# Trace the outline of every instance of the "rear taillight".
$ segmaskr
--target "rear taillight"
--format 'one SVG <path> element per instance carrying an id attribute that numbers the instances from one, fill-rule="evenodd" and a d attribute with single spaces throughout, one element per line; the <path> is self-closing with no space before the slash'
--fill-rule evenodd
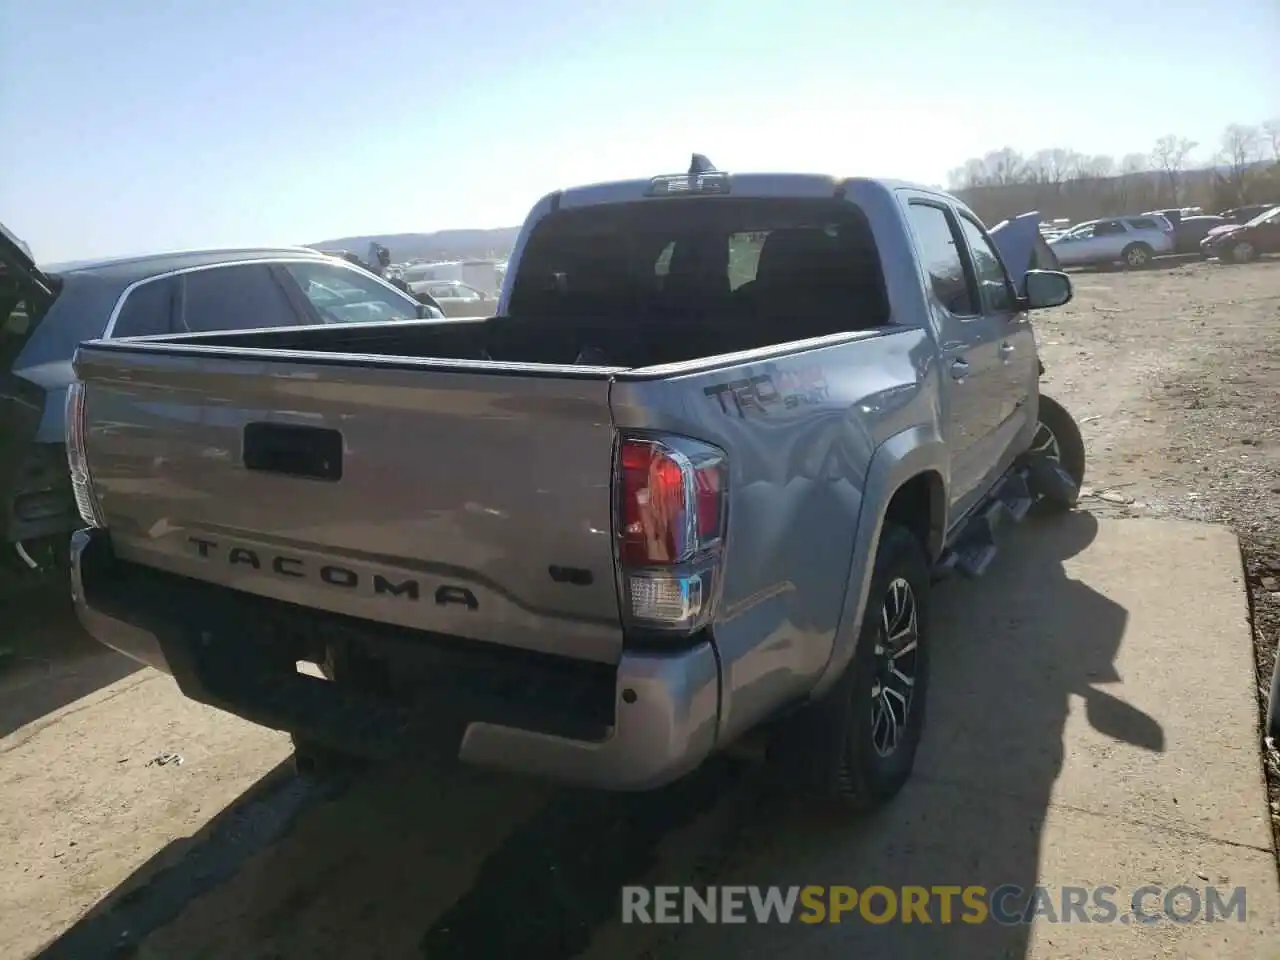
<path id="1" fill-rule="evenodd" d="M 83 522 L 92 527 L 105 527 L 99 504 L 93 489 L 86 455 L 85 436 L 86 430 L 84 385 L 78 381 L 70 385 L 67 392 L 65 426 L 65 435 L 69 470 L 77 507 Z"/>
<path id="2" fill-rule="evenodd" d="M 624 437 L 619 444 L 616 483 L 617 498 L 615 528 L 624 610 L 629 623 L 642 628 L 690 633 L 704 626 L 713 615 L 722 571 L 722 549 L 727 524 L 728 470 L 726 454 L 714 446 L 682 437 Z"/>

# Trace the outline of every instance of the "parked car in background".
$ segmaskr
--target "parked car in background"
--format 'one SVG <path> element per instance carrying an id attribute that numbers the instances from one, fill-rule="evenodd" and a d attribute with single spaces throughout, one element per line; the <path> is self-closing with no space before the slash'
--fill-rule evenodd
<path id="1" fill-rule="evenodd" d="M 1174 226 L 1174 233 L 1175 253 L 1182 254 L 1190 254 L 1199 252 L 1201 242 L 1211 230 L 1226 223 L 1220 216 L 1210 215 L 1197 215 L 1182 217 Z"/>
<path id="2" fill-rule="evenodd" d="M 440 282 L 461 282 L 472 288 L 492 294 L 500 290 L 505 273 L 505 263 L 495 259 L 470 259 L 406 264 L 403 273 L 404 279 L 411 284 L 429 281 Z"/>
<path id="3" fill-rule="evenodd" d="M 1078 225 L 1048 243 L 1062 266 L 1100 265 L 1121 262 L 1133 269 L 1145 267 L 1157 256 L 1172 254 L 1175 249 L 1174 228 L 1162 215 L 1152 214 L 1134 217 L 1122 217 L 1089 221 Z"/>
<path id="4" fill-rule="evenodd" d="M 487 316 L 493 312 L 497 304 L 497 298 L 460 281 L 435 281 L 427 280 L 409 284 L 415 295 L 427 295 L 438 305 L 446 317 L 474 317 Z"/>
<path id="5" fill-rule="evenodd" d="M 198 333 L 252 327 L 282 327 L 444 317 L 362 268 L 307 248 L 238 249 L 174 253 L 53 265 L 38 270 L 29 253 L 7 230 L 0 235 L 0 454 L 0 562 L 42 574 L 61 565 L 69 536 L 79 523 L 65 455 L 63 429 L 66 386 L 74 379 L 71 363 L 77 345 L 84 340 L 180 333 Z M 48 291 L 33 296 L 32 275 L 47 277 Z"/>
<path id="6" fill-rule="evenodd" d="M 1236 224 L 1212 233 L 1203 240 L 1200 251 L 1207 257 L 1217 257 L 1225 262 L 1245 263 L 1256 259 L 1263 254 L 1280 252 L 1280 206 L 1273 206 L 1245 224 Z"/>
<path id="7" fill-rule="evenodd" d="M 1143 212 L 1142 216 L 1163 216 L 1176 229 L 1183 219 L 1203 214 L 1202 207 L 1183 207 L 1181 208 L 1168 208 Z"/>
<path id="8" fill-rule="evenodd" d="M 1219 215 L 1230 224 L 1241 225 L 1245 224 L 1278 205 L 1273 202 L 1269 202 L 1242 206 L 1222 211 Z"/>

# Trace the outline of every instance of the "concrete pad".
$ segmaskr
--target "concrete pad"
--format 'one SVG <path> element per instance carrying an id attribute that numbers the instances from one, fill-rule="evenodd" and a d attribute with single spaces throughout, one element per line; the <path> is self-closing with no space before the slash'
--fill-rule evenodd
<path id="1" fill-rule="evenodd" d="M 1118 887 L 1114 900 L 1125 915 L 1133 892 L 1142 886 L 1247 887 L 1246 922 L 1054 924 L 1038 919 L 1028 925 L 871 925 L 857 919 L 839 925 L 628 927 L 626 939 L 636 952 L 674 958 L 752 957 L 1055 958 L 1084 957 L 1273 958 L 1280 954 L 1280 899 L 1260 767 L 1251 637 L 1235 536 L 1223 529 L 1194 524 L 1137 520 L 1109 521 L 1079 513 L 1014 530 L 995 568 L 981 581 L 946 584 L 936 592 L 934 654 L 929 727 L 913 781 L 893 805 L 859 822 L 817 821 L 801 807 L 774 819 L 767 836 L 753 836 L 730 871 L 698 884 L 984 885 Z M 645 882 L 688 882 L 672 875 Z"/>
<path id="2" fill-rule="evenodd" d="M 1271 842 L 1259 754 L 1254 664 L 1242 565 L 1236 536 L 1224 528 L 1186 522 L 1139 520 L 1096 521 L 1082 513 L 1067 522 L 1022 529 L 993 577 L 969 584 L 952 584 L 942 601 L 939 645 L 956 645 L 956 657 L 932 691 L 931 705 L 948 727 L 927 767 L 928 776 L 1044 803 L 1041 794 L 1052 783 L 1051 802 L 1130 820 L 1155 823 L 1219 840 L 1269 849 Z M 993 698 L 991 673 L 999 674 L 999 695 Z"/>
<path id="3" fill-rule="evenodd" d="M 26 957 L 68 928 L 101 898 L 126 883 L 147 865 L 156 866 L 159 850 L 176 856 L 178 846 L 290 756 L 289 738 L 184 698 L 172 679 L 148 668 L 116 681 L 0 739 L 0 957 Z M 184 763 L 153 764 L 159 754 L 180 753 Z"/>

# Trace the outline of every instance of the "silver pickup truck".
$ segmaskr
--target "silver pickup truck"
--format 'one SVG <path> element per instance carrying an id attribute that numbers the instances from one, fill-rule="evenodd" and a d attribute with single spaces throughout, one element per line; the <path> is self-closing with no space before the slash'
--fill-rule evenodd
<path id="1" fill-rule="evenodd" d="M 300 765 L 316 769 L 344 757 L 439 756 L 604 788 L 646 790 L 674 779 L 747 734 L 766 736 L 787 775 L 860 809 L 889 799 L 909 776 L 922 727 L 928 678 L 930 582 L 948 571 L 980 575 L 995 555 L 996 526 L 1035 507 L 1069 509 L 1084 474 L 1081 436 L 1062 407 L 1038 395 L 1040 368 L 1027 310 L 1066 303 L 1072 290 L 1065 274 L 1031 269 L 1033 237 L 993 238 L 965 206 L 936 191 L 903 183 L 811 175 L 729 175 L 698 158 L 687 173 L 568 189 L 539 201 L 518 238 L 496 316 L 485 320 L 332 326 L 94 341 L 80 345 L 67 418 L 72 479 L 86 526 L 72 540 L 73 592 L 82 624 L 102 642 L 172 675 L 187 696 L 294 735 Z"/>

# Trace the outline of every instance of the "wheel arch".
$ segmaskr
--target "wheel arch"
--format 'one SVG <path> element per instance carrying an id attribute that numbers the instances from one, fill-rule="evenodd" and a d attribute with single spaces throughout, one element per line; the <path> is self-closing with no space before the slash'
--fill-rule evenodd
<path id="1" fill-rule="evenodd" d="M 921 425 L 907 429 L 889 438 L 874 451 L 867 471 L 844 602 L 830 657 L 811 694 L 820 697 L 841 675 L 852 657 L 864 611 L 880 536 L 886 522 L 902 522 L 921 537 L 931 562 L 940 555 L 949 512 L 949 460 L 947 447 L 936 425 Z"/>
<path id="2" fill-rule="evenodd" d="M 883 524 L 896 524 L 910 531 L 925 550 L 930 562 L 936 560 L 942 553 L 946 526 L 946 488 L 941 472 L 931 466 L 908 478 L 895 490 L 886 506 Z"/>

